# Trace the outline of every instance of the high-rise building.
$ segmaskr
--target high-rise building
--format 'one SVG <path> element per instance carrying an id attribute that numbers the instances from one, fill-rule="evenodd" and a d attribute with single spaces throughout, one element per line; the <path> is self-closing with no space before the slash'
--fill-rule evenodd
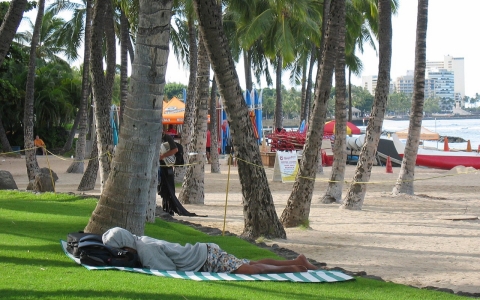
<path id="1" fill-rule="evenodd" d="M 414 92 L 414 70 L 408 70 L 406 75 L 402 76 L 396 78 L 395 85 L 395 92 L 399 93 L 403 93 L 411 96 Z M 435 93 L 435 79 L 425 78 L 425 98 L 434 97 Z"/>
<path id="2" fill-rule="evenodd" d="M 362 87 L 367 90 L 373 95 L 375 95 L 375 92 L 377 84 L 378 76 L 376 75 L 372 75 L 368 76 L 362 76 Z M 395 89 L 392 80 L 390 80 L 390 82 L 389 93 L 393 93 Z"/>
<path id="3" fill-rule="evenodd" d="M 426 66 L 427 70 L 432 69 L 440 70 L 441 69 L 445 69 L 449 71 L 453 71 L 454 77 L 454 93 L 459 94 L 462 102 L 462 106 L 464 106 L 463 99 L 465 95 L 465 85 L 464 62 L 464 57 L 453 57 L 449 55 L 445 55 L 443 61 L 427 61 Z"/>
<path id="4" fill-rule="evenodd" d="M 440 106 L 442 110 L 452 110 L 455 105 L 454 75 L 455 72 L 444 69 L 430 69 L 427 74 L 428 78 L 434 80 L 435 83 L 434 96 L 440 98 Z"/>

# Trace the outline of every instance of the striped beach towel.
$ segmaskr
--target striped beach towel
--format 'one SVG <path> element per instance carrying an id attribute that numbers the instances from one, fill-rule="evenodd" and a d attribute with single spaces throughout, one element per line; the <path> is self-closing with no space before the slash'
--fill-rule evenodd
<path id="1" fill-rule="evenodd" d="M 184 279 L 200 281 L 220 280 L 227 281 L 283 281 L 319 283 L 322 282 L 334 282 L 345 281 L 354 279 L 353 277 L 338 271 L 330 271 L 318 270 L 306 272 L 290 273 L 266 274 L 249 275 L 241 274 L 222 273 L 202 272 L 168 271 L 155 270 L 151 269 L 137 268 L 122 267 L 104 266 L 100 267 L 81 264 L 79 258 L 76 258 L 66 250 L 67 243 L 61 239 L 61 245 L 64 253 L 78 264 L 83 266 L 89 270 L 106 270 L 113 269 L 164 277 Z"/>

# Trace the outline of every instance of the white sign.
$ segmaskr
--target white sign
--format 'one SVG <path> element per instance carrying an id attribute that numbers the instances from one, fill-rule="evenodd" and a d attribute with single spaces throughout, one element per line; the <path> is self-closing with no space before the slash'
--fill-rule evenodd
<path id="1" fill-rule="evenodd" d="M 296 151 L 276 151 L 276 155 L 274 168 L 273 181 L 292 182 L 295 181 L 296 176 L 298 172 L 298 162 L 297 155 Z"/>

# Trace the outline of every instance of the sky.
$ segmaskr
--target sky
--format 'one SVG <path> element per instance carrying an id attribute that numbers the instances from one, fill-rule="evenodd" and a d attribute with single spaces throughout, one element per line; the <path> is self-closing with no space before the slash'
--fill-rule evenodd
<path id="1" fill-rule="evenodd" d="M 429 0 L 429 13 L 427 35 L 427 61 L 443 61 L 445 55 L 450 55 L 454 57 L 463 57 L 465 65 L 465 87 L 466 95 L 471 97 L 480 92 L 480 42 L 477 31 L 479 24 L 480 0 Z M 417 0 L 398 0 L 399 4 L 398 13 L 392 18 L 393 36 L 391 75 L 392 80 L 407 74 L 407 70 L 414 70 Z M 357 53 L 365 66 L 360 77 L 352 77 L 352 83 L 359 86 L 362 84 L 361 76 L 377 75 L 378 71 L 378 56 L 370 46 L 366 45 L 363 53 Z M 188 68 L 178 64 L 171 51 L 169 59 L 166 77 L 167 82 L 179 82 L 188 85 Z M 242 88 L 245 88 L 243 62 L 237 64 L 237 71 Z M 284 74 L 282 81 L 285 86 L 290 87 L 291 85 L 288 78 L 288 74 Z M 35 12 L 27 14 L 34 23 Z M 262 82 L 257 88 L 266 88 L 266 83 Z M 21 29 L 25 30 L 25 24 L 22 24 Z M 76 61 L 77 65 L 82 62 Z"/>

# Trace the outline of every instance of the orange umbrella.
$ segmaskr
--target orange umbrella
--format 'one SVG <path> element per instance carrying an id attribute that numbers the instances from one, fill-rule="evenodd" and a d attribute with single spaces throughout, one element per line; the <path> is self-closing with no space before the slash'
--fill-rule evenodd
<path id="1" fill-rule="evenodd" d="M 324 124 L 324 135 L 327 134 L 334 134 L 335 132 L 335 121 L 330 121 Z M 354 134 L 360 134 L 361 132 L 359 128 L 352 123 L 351 122 L 347 122 L 347 135 Z"/>

